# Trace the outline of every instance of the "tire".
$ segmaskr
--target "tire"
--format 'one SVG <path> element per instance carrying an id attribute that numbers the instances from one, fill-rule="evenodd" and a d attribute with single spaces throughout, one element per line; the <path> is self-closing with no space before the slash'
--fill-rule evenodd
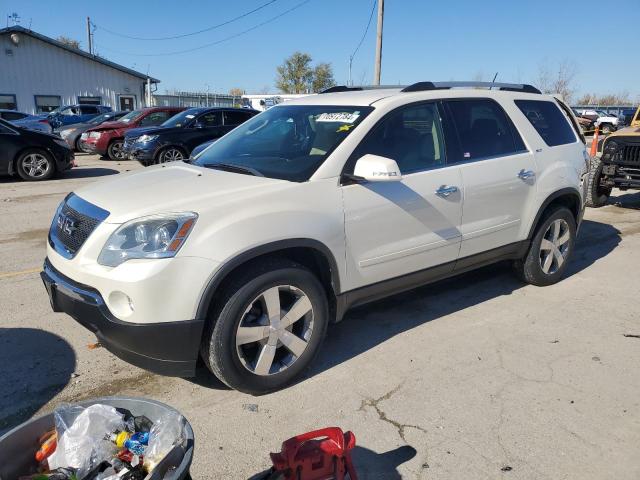
<path id="1" fill-rule="evenodd" d="M 527 254 L 521 259 L 514 262 L 514 268 L 522 280 L 530 284 L 538 286 L 547 286 L 557 283 L 562 277 L 573 253 L 576 235 L 576 219 L 570 210 L 564 207 L 557 207 L 544 215 L 537 228 Z"/>
<path id="2" fill-rule="evenodd" d="M 606 123 L 601 125 L 601 133 L 605 134 L 609 134 L 613 132 L 615 130 L 611 124 L 608 124 Z"/>
<path id="3" fill-rule="evenodd" d="M 107 151 L 107 155 L 109 159 L 114 161 L 117 160 L 125 160 L 124 153 L 122 150 L 124 143 L 124 139 L 116 139 L 111 142 L 108 147 Z"/>
<path id="4" fill-rule="evenodd" d="M 181 148 L 175 147 L 167 147 L 162 150 L 157 156 L 155 164 L 167 163 L 175 161 L 179 161 L 188 158 L 188 157 Z"/>
<path id="5" fill-rule="evenodd" d="M 290 384 L 310 366 L 316 355 L 325 336 L 328 322 L 328 303 L 324 288 L 315 276 L 303 266 L 287 260 L 271 259 L 250 266 L 236 276 L 222 289 L 209 318 L 201 346 L 201 356 L 212 373 L 228 386 L 241 392 L 258 395 L 278 390 Z M 307 311 L 288 325 L 277 324 L 283 321 L 287 322 L 286 313 L 290 313 L 294 304 L 298 312 Z M 267 305 L 271 305 L 276 315 L 269 318 Z M 278 298 L 280 307 L 273 308 L 274 298 Z M 243 340 L 240 336 L 242 330 L 246 336 Z"/>
<path id="6" fill-rule="evenodd" d="M 603 167 L 601 159 L 597 157 L 592 157 L 590 163 L 590 169 L 587 178 L 587 185 L 586 206 L 594 208 L 598 208 L 604 206 L 607 202 L 612 190 L 612 187 L 601 187 L 600 182 Z"/>
<path id="7" fill-rule="evenodd" d="M 30 181 L 38 181 L 51 179 L 55 175 L 56 171 L 55 161 L 49 153 L 41 149 L 28 149 L 20 154 L 16 161 L 16 169 L 18 174 L 23 180 Z"/>

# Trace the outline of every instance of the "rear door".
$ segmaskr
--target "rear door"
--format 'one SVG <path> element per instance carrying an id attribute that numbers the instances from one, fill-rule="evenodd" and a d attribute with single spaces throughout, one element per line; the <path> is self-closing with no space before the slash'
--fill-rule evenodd
<path id="1" fill-rule="evenodd" d="M 0 122 L 0 173 L 5 174 L 9 172 L 9 164 L 15 157 L 19 150 L 25 146 L 17 129 L 11 128 L 10 125 Z"/>
<path id="2" fill-rule="evenodd" d="M 205 142 L 221 137 L 225 132 L 223 125 L 223 118 L 222 111 L 217 110 L 203 113 L 196 118 L 191 128 L 189 129 L 184 142 L 189 151 L 188 153 L 197 146 Z"/>
<path id="3" fill-rule="evenodd" d="M 224 113 L 224 125 L 225 133 L 227 133 L 253 116 L 252 113 L 240 110 L 225 110 Z"/>
<path id="4" fill-rule="evenodd" d="M 463 98 L 444 101 L 450 119 L 455 129 L 455 142 L 449 150 L 452 162 L 460 166 L 465 199 L 461 226 L 462 240 L 460 259 L 520 241 L 523 219 L 528 217 L 528 207 L 535 196 L 537 168 L 533 152 L 527 149 L 519 133 L 499 103 L 490 98 Z"/>

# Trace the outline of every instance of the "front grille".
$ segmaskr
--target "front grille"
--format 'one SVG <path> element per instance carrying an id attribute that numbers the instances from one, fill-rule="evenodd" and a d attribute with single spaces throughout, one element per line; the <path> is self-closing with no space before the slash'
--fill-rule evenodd
<path id="1" fill-rule="evenodd" d="M 126 137 L 124 142 L 123 146 L 125 150 L 131 148 L 136 141 L 137 141 L 138 137 Z"/>
<path id="2" fill-rule="evenodd" d="M 72 258 L 99 224 L 110 214 L 108 212 L 86 201 L 74 194 L 70 194 L 59 208 L 52 223 L 49 235 L 49 242 L 54 249 L 62 255 L 68 258 Z"/>
<path id="3" fill-rule="evenodd" d="M 98 220 L 78 212 L 70 207 L 65 203 L 61 210 L 60 214 L 56 220 L 56 233 L 59 239 L 65 247 L 71 253 L 76 253 L 100 222 Z"/>
<path id="4" fill-rule="evenodd" d="M 628 164 L 636 164 L 640 165 L 640 145 L 624 145 L 622 151 L 621 157 L 623 163 Z"/>

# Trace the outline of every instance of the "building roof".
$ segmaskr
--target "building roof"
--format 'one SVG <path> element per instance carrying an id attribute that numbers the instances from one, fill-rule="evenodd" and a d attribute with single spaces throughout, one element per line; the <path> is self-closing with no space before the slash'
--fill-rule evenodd
<path id="1" fill-rule="evenodd" d="M 44 42 L 60 48 L 72 53 L 82 56 L 88 59 L 123 72 L 145 80 L 149 78 L 152 83 L 160 83 L 160 80 L 154 78 L 142 73 L 128 68 L 82 50 L 70 47 L 56 40 L 28 29 L 20 26 L 14 26 L 0 29 L 0 35 L 4 34 L 19 33 L 25 34 Z"/>

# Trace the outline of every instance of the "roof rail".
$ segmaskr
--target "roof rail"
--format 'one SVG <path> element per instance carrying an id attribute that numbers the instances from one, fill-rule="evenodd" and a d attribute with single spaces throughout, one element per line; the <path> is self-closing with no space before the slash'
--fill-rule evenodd
<path id="1" fill-rule="evenodd" d="M 472 88 L 484 88 L 527 93 L 541 94 L 540 90 L 528 84 L 520 84 L 472 81 L 430 82 L 426 81 L 424 82 L 417 82 L 402 89 L 402 92 L 412 92 L 434 90 L 457 88 L 463 87 Z"/>
<path id="2" fill-rule="evenodd" d="M 385 89 L 396 89 L 405 87 L 405 85 L 373 85 L 353 86 L 337 85 L 329 88 L 321 92 L 321 94 L 328 93 L 332 93 L 352 91 L 372 90 Z"/>

